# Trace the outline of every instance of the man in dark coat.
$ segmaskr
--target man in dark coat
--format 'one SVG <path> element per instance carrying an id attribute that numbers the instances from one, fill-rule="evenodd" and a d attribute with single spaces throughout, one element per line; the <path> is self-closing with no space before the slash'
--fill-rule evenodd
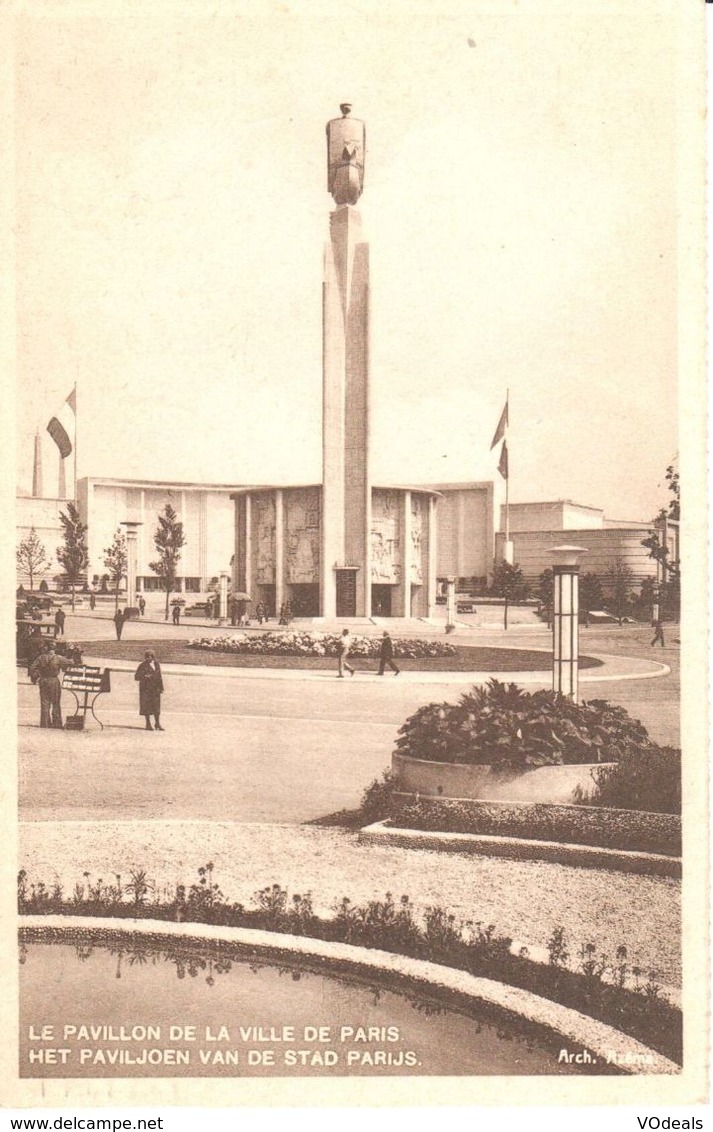
<path id="1" fill-rule="evenodd" d="M 145 730 L 153 730 L 149 717 L 154 716 L 156 730 L 164 730 L 160 723 L 161 695 L 164 691 L 160 665 L 156 659 L 153 651 L 147 649 L 144 659 L 136 670 L 135 680 L 139 682 L 139 695 L 140 699 L 139 712 L 146 718 Z"/>
<path id="2" fill-rule="evenodd" d="M 124 622 L 124 614 L 121 609 L 117 608 L 113 619 L 115 624 L 116 634 L 117 640 L 121 640 L 122 633 Z"/>
<path id="3" fill-rule="evenodd" d="M 43 650 L 30 667 L 30 676 L 33 682 L 39 684 L 41 712 L 40 728 L 63 728 L 61 709 L 61 686 L 59 675 L 62 670 L 69 668 L 73 664 L 70 660 L 57 654 L 54 640 L 47 640 L 44 645 Z"/>
<path id="4" fill-rule="evenodd" d="M 385 672 L 386 665 L 393 671 L 395 675 L 399 674 L 400 670 L 395 664 L 393 658 L 394 653 L 393 648 L 393 642 L 387 630 L 384 630 L 382 638 L 380 653 L 380 665 L 378 675 L 383 676 Z"/>
<path id="5" fill-rule="evenodd" d="M 61 607 L 56 610 L 54 621 L 55 625 L 55 637 L 63 636 L 64 634 L 65 615 L 64 611 Z"/>

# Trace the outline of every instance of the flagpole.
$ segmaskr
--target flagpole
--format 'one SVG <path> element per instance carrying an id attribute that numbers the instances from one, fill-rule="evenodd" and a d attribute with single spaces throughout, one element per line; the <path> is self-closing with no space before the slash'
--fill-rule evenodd
<path id="1" fill-rule="evenodd" d="M 510 450 L 508 447 L 508 462 L 506 484 L 505 519 L 505 540 L 507 544 L 510 540 L 509 501 L 509 489 L 510 467 Z M 506 402 L 508 417 L 508 429 L 509 427 L 509 387 L 506 392 Z"/>
<path id="2" fill-rule="evenodd" d="M 74 410 L 75 424 L 74 447 L 74 501 L 75 507 L 78 507 L 77 486 L 77 468 L 78 446 L 78 423 L 77 400 L 77 383 L 75 380 L 74 389 Z"/>

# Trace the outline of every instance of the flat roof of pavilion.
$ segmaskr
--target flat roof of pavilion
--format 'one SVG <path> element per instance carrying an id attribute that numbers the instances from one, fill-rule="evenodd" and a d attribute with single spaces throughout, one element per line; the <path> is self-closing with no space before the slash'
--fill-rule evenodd
<path id="1" fill-rule="evenodd" d="M 322 483 L 298 484 L 286 484 L 251 485 L 241 486 L 232 490 L 231 498 L 247 494 L 282 490 L 287 491 L 291 490 L 322 489 Z M 424 485 L 380 484 L 371 484 L 372 490 L 393 491 L 406 491 L 434 496 L 438 496 L 442 493 L 430 486 Z"/>

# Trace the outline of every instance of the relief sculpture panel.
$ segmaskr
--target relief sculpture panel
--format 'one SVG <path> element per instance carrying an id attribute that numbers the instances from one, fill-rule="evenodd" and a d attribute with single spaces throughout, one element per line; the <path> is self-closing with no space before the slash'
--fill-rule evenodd
<path id="1" fill-rule="evenodd" d="M 319 581 L 320 553 L 320 495 L 317 489 L 291 490 L 286 496 L 285 561 L 285 577 L 288 584 L 316 583 Z"/>
<path id="2" fill-rule="evenodd" d="M 400 583 L 402 575 L 402 552 L 400 534 L 401 497 L 399 493 L 394 491 L 374 491 L 372 498 L 372 528 L 371 545 L 372 554 L 371 577 L 373 583 Z"/>
<path id="3" fill-rule="evenodd" d="M 275 583 L 275 543 L 276 519 L 274 494 L 255 496 L 254 503 L 256 516 L 255 521 L 256 556 L 256 583 L 269 585 Z"/>

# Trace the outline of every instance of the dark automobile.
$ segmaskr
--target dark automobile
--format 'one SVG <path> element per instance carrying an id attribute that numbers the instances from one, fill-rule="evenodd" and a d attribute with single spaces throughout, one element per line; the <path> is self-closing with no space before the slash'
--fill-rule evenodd
<path id="1" fill-rule="evenodd" d="M 44 644 L 46 640 L 55 638 L 55 627 L 53 622 L 43 622 L 32 617 L 18 616 L 16 620 L 16 659 L 18 663 L 26 665 L 28 669 L 42 650 Z M 80 664 L 82 659 L 81 649 L 77 646 L 64 641 L 56 641 L 56 649 L 59 654 L 66 657 L 76 664 Z"/>

